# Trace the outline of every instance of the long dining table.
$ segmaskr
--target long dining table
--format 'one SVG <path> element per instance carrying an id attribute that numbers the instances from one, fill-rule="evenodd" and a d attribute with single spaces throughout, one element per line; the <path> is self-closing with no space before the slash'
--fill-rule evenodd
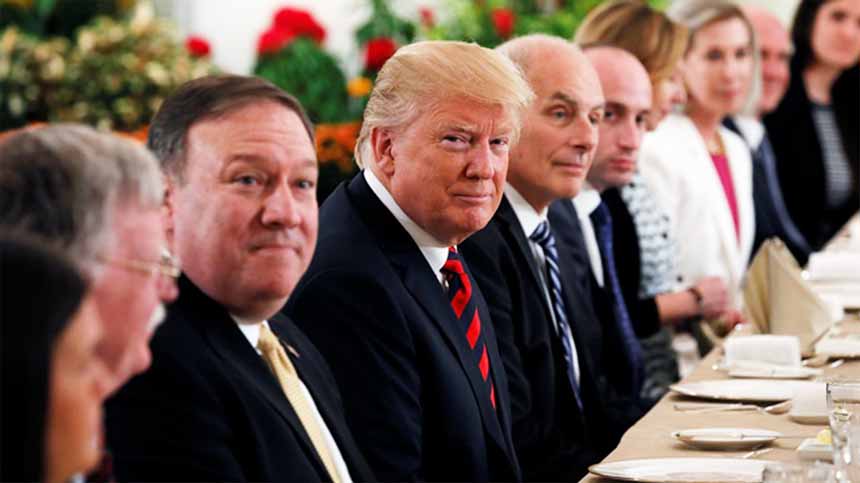
<path id="1" fill-rule="evenodd" d="M 674 439 L 670 434 L 680 430 L 715 427 L 751 428 L 776 431 L 786 435 L 815 437 L 821 429 L 827 428 L 826 424 L 800 424 L 791 420 L 788 414 L 772 414 L 758 410 L 700 412 L 678 410 L 675 405 L 679 403 L 702 402 L 718 402 L 692 398 L 669 392 L 648 413 L 626 432 L 619 444 L 602 462 L 610 462 L 633 459 L 672 457 L 707 457 L 738 458 L 748 454 L 749 450 L 738 451 L 704 450 L 693 449 Z M 800 442 L 800 437 L 775 440 L 767 446 L 769 450 L 754 457 L 764 460 L 795 462 L 801 461 L 796 449 Z M 705 357 L 693 372 L 680 382 L 687 383 L 730 378 L 715 367 L 723 351 L 718 347 Z M 823 377 L 842 376 L 860 378 L 860 359 L 846 359 L 837 367 L 823 366 Z M 590 474 L 580 481 L 588 483 L 604 483 L 612 480 Z M 849 324 L 860 331 L 860 323 L 855 319 L 848 319 L 842 324 Z"/>
<path id="2" fill-rule="evenodd" d="M 782 462 L 803 462 L 796 449 L 803 439 L 796 436 L 815 438 L 820 431 L 828 427 L 827 423 L 817 424 L 802 424 L 792 420 L 788 413 L 776 414 L 758 410 L 701 412 L 680 410 L 675 407 L 680 403 L 700 402 L 704 404 L 722 402 L 687 397 L 670 391 L 641 419 L 627 431 L 616 448 L 602 462 L 612 462 L 635 459 L 700 457 L 709 458 L 738 458 L 751 456 L 748 449 L 740 451 L 705 450 L 695 449 L 685 445 L 672 436 L 673 432 L 689 429 L 724 427 L 757 429 L 775 431 L 792 437 L 773 441 L 752 456 L 758 459 Z M 840 252 L 860 255 L 860 214 L 856 214 L 825 247 L 823 251 L 833 253 Z M 722 347 L 718 346 L 702 359 L 693 371 L 680 382 L 684 384 L 710 380 L 723 380 L 730 379 L 726 372 L 718 369 L 723 353 Z M 815 379 L 821 380 L 835 376 L 860 379 L 860 357 L 830 361 L 822 367 L 822 374 Z M 857 306 L 838 323 L 840 332 L 860 338 L 860 313 Z M 605 483 L 612 480 L 589 473 L 581 482 L 588 483 Z M 844 288 L 860 293 L 860 278 Z M 750 328 L 738 334 L 750 333 Z M 768 404 L 759 404 L 763 408 Z"/>

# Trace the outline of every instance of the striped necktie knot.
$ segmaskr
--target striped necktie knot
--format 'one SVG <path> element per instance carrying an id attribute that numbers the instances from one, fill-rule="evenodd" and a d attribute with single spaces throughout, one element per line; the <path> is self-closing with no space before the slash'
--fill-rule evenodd
<path id="1" fill-rule="evenodd" d="M 556 244 L 555 239 L 549 227 L 549 223 L 545 220 L 540 222 L 532 233 L 529 238 L 533 241 L 541 246 L 545 250 L 550 250 L 557 255 Z"/>

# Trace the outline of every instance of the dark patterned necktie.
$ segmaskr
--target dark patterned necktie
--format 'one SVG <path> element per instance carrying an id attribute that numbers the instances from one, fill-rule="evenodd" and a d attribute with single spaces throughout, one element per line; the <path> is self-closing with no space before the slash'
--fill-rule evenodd
<path id="1" fill-rule="evenodd" d="M 472 295 L 472 283 L 464 268 L 461 258 L 452 246 L 448 254 L 448 258 L 441 271 L 449 285 L 447 294 L 453 311 L 465 333 L 466 340 L 472 352 L 474 360 L 480 371 L 483 380 L 487 386 L 487 390 L 492 406 L 496 408 L 494 385 L 490 377 L 490 362 L 481 327 L 481 321 L 477 305 Z"/>
<path id="2" fill-rule="evenodd" d="M 638 395 L 641 389 L 643 370 L 643 355 L 641 346 L 635 334 L 632 323 L 622 293 L 617 273 L 613 251 L 613 240 L 611 215 L 606 204 L 601 201 L 597 208 L 592 212 L 591 217 L 600 251 L 605 275 L 605 280 L 608 285 L 617 326 L 621 335 L 626 354 L 633 373 L 631 379 L 633 395 Z"/>
<path id="3" fill-rule="evenodd" d="M 555 239 L 547 221 L 542 221 L 536 228 L 529 238 L 542 247 L 546 260 L 546 272 L 550 297 L 556 325 L 556 332 L 560 338 L 568 377 L 577 403 L 582 409 L 582 403 L 578 384 L 575 376 L 574 359 L 574 352 L 571 344 L 572 336 L 563 296 L 559 265 L 559 259 Z"/>

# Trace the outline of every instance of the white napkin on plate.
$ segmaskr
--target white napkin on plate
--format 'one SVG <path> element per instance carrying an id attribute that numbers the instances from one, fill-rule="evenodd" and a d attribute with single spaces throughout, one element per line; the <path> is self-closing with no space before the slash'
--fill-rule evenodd
<path id="1" fill-rule="evenodd" d="M 748 335 L 746 336 L 734 336 L 727 338 L 724 344 L 725 358 L 725 365 L 729 367 L 741 367 L 750 363 L 762 363 L 780 366 L 801 367 L 801 354 L 799 337 L 786 335 Z"/>

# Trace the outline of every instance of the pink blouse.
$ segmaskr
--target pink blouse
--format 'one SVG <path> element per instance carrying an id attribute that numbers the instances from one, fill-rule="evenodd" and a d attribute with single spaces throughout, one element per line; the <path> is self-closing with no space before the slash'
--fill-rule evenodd
<path id="1" fill-rule="evenodd" d="M 723 189 L 732 217 L 737 238 L 740 243 L 739 215 L 737 201 L 731 172 L 728 160 L 725 154 L 711 154 L 712 161 L 720 179 Z"/>

